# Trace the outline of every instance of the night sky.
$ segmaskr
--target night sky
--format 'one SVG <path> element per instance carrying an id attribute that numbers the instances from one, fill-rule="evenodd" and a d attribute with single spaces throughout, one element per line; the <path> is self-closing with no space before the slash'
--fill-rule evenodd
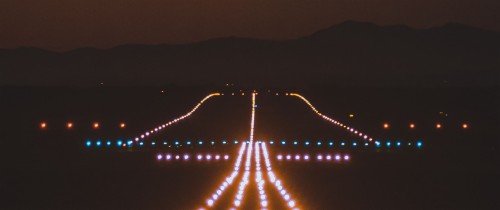
<path id="1" fill-rule="evenodd" d="M 425 28 L 442 25 L 448 22 L 456 22 L 500 32 L 500 4 L 498 0 L 293 0 L 105 0 L 1 0 L 0 5 L 0 48 L 14 48 L 24 46 L 29 46 L 61 51 L 81 47 L 91 47 L 106 48 L 129 43 L 153 44 L 166 43 L 183 43 L 203 40 L 216 37 L 237 36 L 282 40 L 299 37 L 347 20 L 365 21 L 383 25 L 394 24 L 404 24 L 417 28 Z"/>

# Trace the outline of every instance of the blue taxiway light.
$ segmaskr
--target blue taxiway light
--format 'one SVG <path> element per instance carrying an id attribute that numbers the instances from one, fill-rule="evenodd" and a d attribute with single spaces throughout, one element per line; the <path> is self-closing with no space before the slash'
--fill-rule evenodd
<path id="1" fill-rule="evenodd" d="M 322 142 L 317 142 L 317 145 L 320 146 L 322 145 Z"/>
<path id="2" fill-rule="evenodd" d="M 310 144 L 309 141 L 306 141 L 305 144 L 307 146 Z"/>
<path id="3" fill-rule="evenodd" d="M 423 143 L 420 141 L 419 140 L 416 144 L 417 147 L 419 148 L 423 146 Z"/>
<path id="4" fill-rule="evenodd" d="M 93 144 L 92 143 L 89 139 L 87 142 L 86 140 L 86 146 L 89 147 Z"/>

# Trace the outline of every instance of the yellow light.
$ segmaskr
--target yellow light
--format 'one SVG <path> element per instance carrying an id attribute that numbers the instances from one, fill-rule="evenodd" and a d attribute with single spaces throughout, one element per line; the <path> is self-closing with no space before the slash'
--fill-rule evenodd
<path id="1" fill-rule="evenodd" d="M 126 124 L 125 123 L 121 123 L 120 126 L 120 128 L 125 128 L 126 126 Z"/>
<path id="2" fill-rule="evenodd" d="M 72 122 L 68 122 L 66 126 L 67 126 L 68 129 L 71 129 L 73 127 L 73 123 Z"/>
<path id="3" fill-rule="evenodd" d="M 44 122 L 43 121 L 40 125 L 41 130 L 42 129 L 45 129 L 47 126 L 48 125 Z"/>
<path id="4" fill-rule="evenodd" d="M 354 114 L 349 114 L 349 117 L 352 118 L 354 117 Z"/>
<path id="5" fill-rule="evenodd" d="M 383 129 L 388 129 L 389 128 L 389 124 L 388 123 L 384 123 L 383 127 L 385 128 Z"/>
<path id="6" fill-rule="evenodd" d="M 415 128 L 415 124 L 411 123 L 410 126 L 410 128 L 413 128 L 411 129 Z"/>
<path id="7" fill-rule="evenodd" d="M 440 129 L 442 127 L 440 123 L 437 123 L 436 126 L 437 129 Z"/>
<path id="8" fill-rule="evenodd" d="M 93 125 L 94 130 L 95 129 L 99 128 L 100 124 L 99 126 L 99 123 L 95 122 Z"/>
<path id="9" fill-rule="evenodd" d="M 462 123 L 462 128 L 465 129 L 469 128 L 468 127 L 468 124 L 464 123 L 463 125 Z"/>

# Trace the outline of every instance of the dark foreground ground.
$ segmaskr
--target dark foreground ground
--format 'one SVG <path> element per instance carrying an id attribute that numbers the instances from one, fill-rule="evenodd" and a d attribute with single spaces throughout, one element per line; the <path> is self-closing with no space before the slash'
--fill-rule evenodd
<path id="1" fill-rule="evenodd" d="M 194 209 L 200 207 L 232 169 L 232 161 L 206 164 L 196 162 L 180 163 L 157 162 L 154 158 L 157 152 L 218 152 L 236 155 L 237 147 L 233 145 L 199 146 L 172 148 L 162 146 L 126 149 L 85 148 L 85 139 L 126 139 L 189 111 L 210 89 L 205 88 L 181 89 L 141 88 L 80 89 L 62 88 L 3 88 L 1 94 L 2 125 L 0 136 L 1 152 L 0 209 Z M 299 90 L 322 112 L 382 140 L 423 141 L 425 145 L 421 149 L 316 147 L 274 145 L 269 148 L 272 156 L 290 151 L 315 153 L 340 152 L 352 154 L 352 162 L 345 164 L 273 162 L 279 176 L 303 209 L 500 209 L 497 192 L 500 187 L 498 153 L 499 106 L 497 89 L 313 89 Z M 280 96 L 261 90 L 257 99 L 256 138 L 268 141 L 282 139 L 304 141 L 332 140 L 351 142 L 360 140 L 314 115 L 305 104 L 295 98 Z M 250 116 L 250 95 L 230 97 L 231 90 L 226 90 L 225 96 L 210 100 L 190 118 L 165 130 L 161 135 L 151 137 L 150 141 L 167 141 L 192 139 L 215 140 L 248 139 Z M 253 210 L 256 199 L 254 190 L 250 187 L 243 207 Z M 280 198 L 269 188 L 271 207 L 277 209 L 284 208 Z M 64 128 L 66 121 L 73 121 L 76 125 L 71 131 Z M 229 202 L 235 194 L 228 191 L 221 203 Z M 94 121 L 102 123 L 99 130 L 90 129 Z M 38 124 L 43 121 L 48 123 L 47 129 L 41 131 Z M 387 121 L 392 127 L 385 131 L 381 125 Z M 126 129 L 118 129 L 119 122 L 127 122 Z M 443 123 L 443 128 L 438 130 L 434 128 L 436 122 Z M 468 129 L 459 128 L 464 122 L 470 124 Z M 408 129 L 409 123 L 416 123 L 416 129 Z M 447 113 L 448 117 L 442 116 L 439 112 Z"/>

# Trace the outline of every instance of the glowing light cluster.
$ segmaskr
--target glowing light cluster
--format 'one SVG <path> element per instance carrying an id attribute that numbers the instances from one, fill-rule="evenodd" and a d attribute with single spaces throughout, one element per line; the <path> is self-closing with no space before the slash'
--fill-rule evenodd
<path id="1" fill-rule="evenodd" d="M 225 179 L 222 183 L 217 189 L 215 193 L 213 193 L 211 197 L 207 199 L 206 204 L 209 208 L 210 207 L 214 206 L 216 201 L 220 198 L 222 194 L 233 182 L 236 176 L 239 174 L 240 168 L 241 163 L 243 155 L 248 144 L 244 143 L 242 143 L 240 148 L 234 166 L 234 168 L 231 174 L 225 178 Z"/>
<path id="2" fill-rule="evenodd" d="M 288 95 L 297 97 L 301 99 L 318 115 L 324 119 L 340 127 L 345 129 L 353 134 L 371 142 L 373 139 L 366 134 L 359 131 L 340 122 L 320 113 L 307 99 L 299 94 L 295 93 L 291 93 Z"/>
<path id="3" fill-rule="evenodd" d="M 304 161 L 306 162 L 311 160 L 315 160 L 319 162 L 327 161 L 325 162 L 334 161 L 338 162 L 343 161 L 348 161 L 351 159 L 349 154 L 334 154 L 336 155 L 328 154 L 318 154 L 315 156 L 311 156 L 308 154 L 294 154 L 296 155 L 291 154 L 281 155 L 283 154 L 279 154 L 275 156 L 278 161 Z"/>
<path id="4" fill-rule="evenodd" d="M 244 197 L 244 193 L 246 188 L 249 183 L 250 170 L 251 164 L 252 151 L 253 147 L 253 142 L 250 142 L 249 145 L 246 155 L 245 168 L 243 176 L 239 184 L 237 193 L 233 202 L 234 207 L 239 207 L 241 204 Z"/>
<path id="5" fill-rule="evenodd" d="M 255 154 L 256 174 L 256 179 L 255 179 L 258 189 L 258 194 L 260 202 L 260 206 L 265 209 L 268 205 L 267 197 L 264 186 L 265 184 L 262 174 L 260 162 L 260 150 L 259 143 L 261 142 L 256 142 L 255 145 Z"/>
<path id="6" fill-rule="evenodd" d="M 229 160 L 229 155 L 209 154 L 199 154 L 195 155 L 187 154 L 172 154 L 166 153 L 168 154 L 159 154 L 156 156 L 158 161 L 162 160 L 169 161 L 178 161 L 182 160 L 184 161 L 188 161 L 192 159 L 196 159 L 198 161 L 204 161 L 202 160 L 211 161 L 218 161 L 222 160 L 226 161 Z"/>
<path id="7" fill-rule="evenodd" d="M 142 134 L 138 135 L 139 136 L 135 138 L 135 141 L 138 141 L 143 139 L 151 135 L 160 131 L 165 128 L 186 118 L 193 114 L 205 101 L 212 97 L 222 95 L 219 93 L 214 93 L 210 94 L 204 98 L 189 112 L 184 115 L 177 118 L 171 121 L 157 127 L 149 131 L 147 131 Z"/>
<path id="8" fill-rule="evenodd" d="M 251 116 L 251 120 L 250 135 L 250 139 L 249 137 L 250 142 L 253 142 L 254 138 L 255 120 L 255 116 L 256 100 L 256 93 L 252 93 L 252 103 Z"/>
<path id="9" fill-rule="evenodd" d="M 262 150 L 266 167 L 267 174 L 269 178 L 270 181 L 282 197 L 288 207 L 292 209 L 296 209 L 297 203 L 287 191 L 282 184 L 282 181 L 278 179 L 274 172 L 273 172 L 270 161 L 269 155 L 266 144 L 265 142 L 261 142 Z"/>

